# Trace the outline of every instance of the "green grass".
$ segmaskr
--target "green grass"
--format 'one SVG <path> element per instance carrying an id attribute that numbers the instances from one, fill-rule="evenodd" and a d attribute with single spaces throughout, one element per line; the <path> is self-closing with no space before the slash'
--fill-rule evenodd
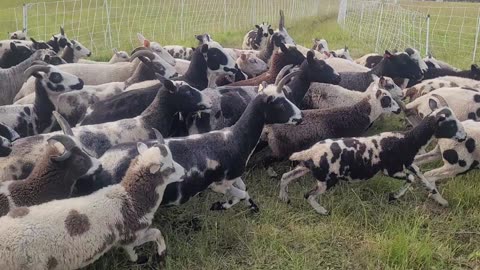
<path id="1" fill-rule="evenodd" d="M 209 211 L 210 205 L 223 197 L 208 191 L 179 207 L 158 210 L 153 226 L 160 228 L 166 239 L 168 251 L 166 265 L 168 269 L 358 269 L 479 269 L 480 261 L 480 174 L 476 171 L 452 179 L 440 187 L 441 191 L 451 206 L 445 209 L 439 207 L 428 198 L 421 187 L 410 191 L 398 202 L 391 204 L 387 203 L 387 194 L 397 190 L 403 183 L 386 177 L 378 176 L 364 183 L 340 184 L 322 197 L 322 204 L 333 213 L 325 217 L 317 215 L 303 198 L 303 194 L 316 183 L 310 175 L 290 187 L 291 204 L 287 205 L 278 200 L 279 179 L 270 179 L 263 169 L 251 169 L 243 176 L 251 194 L 262 210 L 259 214 L 251 214 L 242 203 L 223 213 Z M 358 35 L 344 32 L 337 26 L 335 14 L 330 14 L 317 18 L 307 18 L 290 25 L 289 32 L 299 44 L 310 47 L 312 38 L 319 37 L 327 39 L 332 49 L 348 45 L 354 56 L 360 56 L 371 51 L 373 45 L 358 41 Z M 139 266 L 131 265 L 122 250 L 115 249 L 87 268 L 91 270 L 109 269 L 155 269 L 155 263 Z M 213 33 L 213 37 L 225 46 L 240 46 L 245 31 L 237 32 Z M 399 118 L 389 117 L 374 124 L 369 134 L 390 130 L 403 130 Z M 151 243 L 138 248 L 138 253 L 150 256 L 156 251 Z M 289 163 L 280 163 L 275 168 L 280 175 L 291 167 Z M 194 40 L 169 40 L 163 43 L 180 43 L 193 46 Z M 7 7 L 18 1 L 0 0 Z M 129 41 L 121 40 L 123 47 L 130 47 Z M 94 56 L 97 59 L 106 59 L 108 54 Z M 464 61 L 455 64 L 466 66 L 470 62 Z M 455 52 L 445 54 L 453 59 Z M 0 31 L 5 31 L 4 26 L 0 25 Z"/>

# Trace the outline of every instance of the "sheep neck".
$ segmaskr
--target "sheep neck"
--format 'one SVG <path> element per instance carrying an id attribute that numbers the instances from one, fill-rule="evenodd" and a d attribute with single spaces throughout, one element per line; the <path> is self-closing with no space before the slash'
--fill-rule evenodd
<path id="1" fill-rule="evenodd" d="M 175 108 L 174 103 L 172 99 L 172 94 L 170 94 L 168 90 L 162 87 L 162 88 L 158 90 L 157 94 L 152 102 L 144 111 L 140 116 L 147 125 L 152 128 L 156 128 L 158 130 L 163 134 L 168 134 L 172 126 L 174 116 L 177 110 Z"/>
<path id="2" fill-rule="evenodd" d="M 269 63 L 269 61 L 272 56 L 275 46 L 272 40 L 272 36 L 270 36 L 267 41 L 267 43 L 260 51 L 258 55 L 258 57 L 266 63 Z"/>
<path id="3" fill-rule="evenodd" d="M 310 80 L 306 74 L 306 71 L 302 70 L 300 74 L 295 78 L 293 80 L 286 84 L 286 86 L 290 88 L 290 92 L 286 93 L 286 97 L 296 105 L 299 106 L 301 103 L 305 95 L 309 88 L 312 81 Z"/>
<path id="4" fill-rule="evenodd" d="M 410 150 L 414 157 L 420 149 L 428 144 L 431 140 L 435 133 L 436 125 L 436 120 L 434 116 L 426 116 L 417 126 L 405 133 L 405 144 L 406 144 L 404 149 L 410 149 Z"/>
<path id="5" fill-rule="evenodd" d="M 48 94 L 46 89 L 42 80 L 37 78 L 35 81 L 35 99 L 34 104 L 35 118 L 35 122 L 34 120 L 36 134 L 39 134 L 43 132 L 48 131 L 47 129 L 52 126 L 53 120 L 53 111 L 56 109 Z"/>
<path id="6" fill-rule="evenodd" d="M 30 175 L 25 180 L 13 182 L 9 187 L 10 192 L 14 195 L 16 190 L 35 190 L 28 196 L 18 196 L 20 197 L 11 196 L 17 207 L 24 206 L 31 206 L 47 202 L 55 199 L 66 198 L 72 193 L 73 185 L 78 176 L 73 174 L 72 170 L 68 169 L 69 165 L 62 161 L 62 164 L 52 161 L 50 157 L 60 155 L 57 150 L 52 147 L 48 147 L 47 153 L 43 156 L 34 168 Z"/>
<path id="7" fill-rule="evenodd" d="M 198 89 L 202 90 L 208 87 L 207 67 L 207 63 L 204 58 L 202 53 L 200 52 L 200 48 L 197 48 L 194 52 L 188 69 L 183 76 L 184 80 L 192 86 Z"/>
<path id="8" fill-rule="evenodd" d="M 232 128 L 234 134 L 232 137 L 236 141 L 240 148 L 239 152 L 245 155 L 246 163 L 250 155 L 255 148 L 259 140 L 262 131 L 265 124 L 265 105 L 266 105 L 263 101 L 266 95 L 260 94 L 252 100 L 245 110 L 240 119 L 236 122 Z"/>
<path id="9" fill-rule="evenodd" d="M 155 79 L 154 73 L 143 63 L 139 63 L 136 67 L 134 72 L 125 82 L 125 88 L 133 84 L 141 82 L 148 80 L 152 80 Z"/>
<path id="10" fill-rule="evenodd" d="M 75 61 L 74 52 L 72 48 L 67 46 L 63 51 L 62 54 L 62 58 L 68 63 L 74 63 Z"/>
<path id="11" fill-rule="evenodd" d="M 9 86 L 11 85 L 11 87 L 4 87 L 2 90 L 2 95 L 5 97 L 0 100 L 5 100 L 5 104 L 0 101 L 0 105 L 5 105 L 12 104 L 14 98 L 17 93 L 16 90 L 21 88 L 24 82 L 24 78 L 19 74 L 22 74 L 27 68 L 31 66 L 33 62 L 39 58 L 38 54 L 34 53 L 29 58 L 17 65 L 8 69 L 0 70 L 0 74 L 6 74 L 5 78 L 2 82 L 2 85 Z M 7 92 L 6 90 L 10 90 L 12 92 Z"/>

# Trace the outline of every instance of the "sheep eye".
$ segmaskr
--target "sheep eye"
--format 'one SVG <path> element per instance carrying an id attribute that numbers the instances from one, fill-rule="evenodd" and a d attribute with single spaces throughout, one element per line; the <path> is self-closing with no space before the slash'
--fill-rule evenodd
<path id="1" fill-rule="evenodd" d="M 75 48 L 80 51 L 82 49 L 80 48 L 82 47 L 78 46 Z"/>

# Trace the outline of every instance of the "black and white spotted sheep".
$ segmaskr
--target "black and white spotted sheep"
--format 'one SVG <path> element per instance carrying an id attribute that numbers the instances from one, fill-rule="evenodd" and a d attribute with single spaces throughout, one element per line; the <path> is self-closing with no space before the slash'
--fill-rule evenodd
<path id="1" fill-rule="evenodd" d="M 265 47 L 266 47 L 269 36 L 273 35 L 274 32 L 270 24 L 263 22 L 259 25 L 255 25 L 256 30 L 250 30 L 244 37 L 242 45 L 242 49 L 247 50 L 260 50 Z"/>
<path id="2" fill-rule="evenodd" d="M 48 65 L 33 65 L 25 71 L 24 77 L 28 78 L 33 75 L 36 79 L 35 86 L 35 99 L 32 105 L 10 105 L 0 106 L 0 121 L 13 128 L 21 137 L 25 137 L 43 133 L 47 133 L 54 130 L 55 123 L 55 119 L 52 113 L 58 108 L 57 98 L 61 94 L 82 89 L 84 85 L 82 80 L 76 76 L 61 71 L 54 66 Z"/>
<path id="3" fill-rule="evenodd" d="M 406 180 L 406 184 L 395 194 L 391 194 L 390 199 L 396 199 L 403 196 L 417 176 L 426 188 L 432 198 L 441 205 L 447 206 L 448 202 L 440 195 L 434 183 L 429 182 L 416 165 L 412 164 L 418 152 L 434 138 L 441 139 L 453 139 L 464 142 L 467 136 L 462 125 L 449 108 L 443 107 L 436 110 L 422 120 L 420 124 L 411 130 L 403 133 L 395 132 L 387 132 L 368 137 L 333 139 L 318 142 L 309 149 L 292 154 L 290 160 L 299 163 L 295 169 L 284 174 L 281 181 L 279 198 L 284 201 L 288 201 L 287 187 L 290 182 L 310 172 L 317 180 L 315 187 L 304 196 L 318 214 L 328 214 L 327 210 L 319 204 L 316 198 L 328 189 L 334 186 L 341 180 L 349 181 L 354 180 L 368 180 L 380 172 L 391 177 Z"/>
<path id="4" fill-rule="evenodd" d="M 162 47 L 172 56 L 177 59 L 181 59 L 190 61 L 192 59 L 193 51 L 196 49 L 177 45 L 168 45 Z"/>
<path id="5" fill-rule="evenodd" d="M 436 78 L 433 79 L 425 80 L 411 87 L 404 89 L 404 97 L 412 101 L 419 97 L 437 89 L 442 88 L 462 87 L 466 87 L 475 89 L 480 90 L 480 81 L 474 80 L 472 79 L 453 76 L 444 76 Z"/>

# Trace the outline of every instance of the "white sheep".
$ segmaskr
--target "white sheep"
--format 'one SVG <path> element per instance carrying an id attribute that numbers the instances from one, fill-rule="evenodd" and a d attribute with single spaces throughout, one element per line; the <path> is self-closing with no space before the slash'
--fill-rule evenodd
<path id="1" fill-rule="evenodd" d="M 113 50 L 114 53 L 111 58 L 108 62 L 101 62 L 83 59 L 80 59 L 79 58 L 78 63 L 90 64 L 94 64 L 105 63 L 112 64 L 120 62 L 128 62 L 130 61 L 130 57 L 128 53 L 125 51 L 118 51 L 115 47 Z"/>
<path id="2" fill-rule="evenodd" d="M 173 160 L 170 150 L 164 144 L 163 139 L 159 139 L 159 144 L 149 148 L 142 143 L 137 144 L 139 155 L 130 165 L 128 170 L 120 183 L 100 190 L 88 196 L 70 199 L 53 201 L 35 206 L 18 208 L 0 219 L 0 269 L 76 269 L 84 267 L 94 262 L 113 247 L 120 247 L 125 250 L 130 260 L 134 262 L 139 258 L 134 248 L 148 242 L 154 241 L 157 246 L 157 253 L 160 257 L 165 255 L 166 245 L 160 230 L 150 227 L 155 213 L 161 203 L 165 189 L 168 184 L 182 180 L 185 174 L 185 169 Z"/>

